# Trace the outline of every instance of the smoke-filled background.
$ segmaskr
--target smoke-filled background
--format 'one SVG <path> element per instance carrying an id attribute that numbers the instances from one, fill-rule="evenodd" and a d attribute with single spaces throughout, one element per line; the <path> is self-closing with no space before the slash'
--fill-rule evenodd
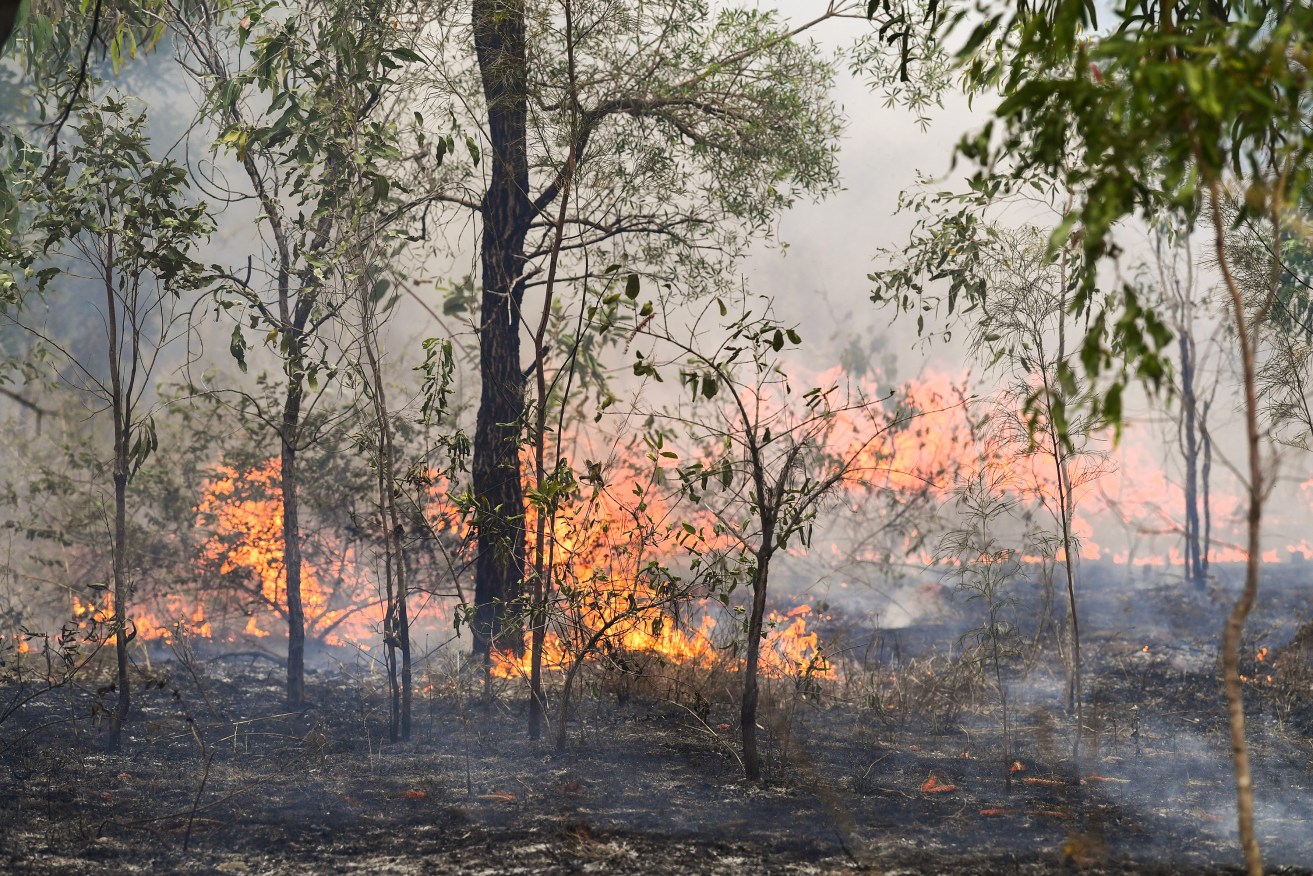
<path id="1" fill-rule="evenodd" d="M 838 185 L 819 198 L 804 196 L 780 213 L 718 281 L 770 309 L 780 322 L 795 327 L 803 343 L 785 353 L 781 363 L 800 382 L 858 387 L 868 396 L 905 392 L 922 411 L 913 438 L 899 438 L 907 469 L 923 468 L 928 481 L 916 495 L 922 519 L 882 538 L 889 508 L 856 496 L 837 500 L 848 511 L 820 518 L 816 549 L 791 557 L 783 584 L 791 598 L 821 599 L 884 625 L 907 624 L 943 607 L 917 591 L 943 579 L 935 564 L 936 517 L 953 518 L 952 492 L 982 457 L 983 433 L 973 424 L 998 402 L 1002 375 L 971 342 L 968 317 L 936 310 L 919 332 L 914 317 L 873 302 L 870 274 L 897 262 L 918 218 L 899 204 L 919 192 L 961 191 L 967 174 L 953 147 L 987 118 L 987 107 L 947 90 L 912 108 L 886 99 L 888 80 L 862 63 L 871 38 L 865 22 L 839 19 L 805 35 L 833 58 L 833 97 L 843 125 L 837 144 Z M 1099 462 L 1076 491 L 1074 527 L 1083 563 L 1109 567 L 1099 577 L 1128 584 L 1183 580 L 1186 519 L 1180 402 L 1169 384 L 1150 399 L 1136 393 L 1119 437 L 1109 428 L 1090 433 L 1086 448 Z M 277 554 L 276 506 L 252 497 L 242 511 L 221 510 L 217 498 L 231 495 L 230 477 L 258 484 L 269 477 L 269 459 L 252 446 L 252 427 L 221 425 L 226 385 L 258 397 L 278 360 L 250 341 L 251 368 L 241 373 L 229 348 L 232 322 L 220 308 L 195 300 L 185 340 L 170 346 L 152 377 L 168 397 L 187 397 L 199 387 L 219 388 L 217 408 L 207 414 L 217 432 L 194 459 L 192 507 L 198 515 L 266 516 L 262 524 L 227 521 L 225 538 L 262 544 L 243 562 L 203 538 L 199 548 L 224 576 L 243 563 L 267 578 L 262 592 L 276 604 L 277 572 L 269 572 L 263 554 Z M 91 58 L 98 89 L 120 89 L 146 110 L 152 152 L 181 161 L 191 171 L 194 196 L 211 202 L 216 228 L 199 258 L 240 276 L 261 253 L 254 201 L 237 183 L 242 169 L 231 153 L 211 147 L 212 131 L 192 120 L 203 89 L 179 74 L 167 46 L 115 71 L 108 60 Z M 411 278 L 383 329 L 384 369 L 404 394 L 412 391 L 426 338 L 450 338 L 457 347 L 452 423 L 469 427 L 477 397 L 471 276 L 478 274 L 477 223 L 458 212 L 424 229 L 427 239 L 401 254 Z M 1222 588 L 1236 585 L 1228 573 L 1244 556 L 1235 367 L 1214 294 L 1217 277 L 1196 254 L 1164 253 L 1145 228 L 1124 229 L 1125 271 L 1142 277 L 1147 287 L 1186 283 L 1199 303 L 1197 378 L 1209 392 L 1211 542 L 1207 550 Z M 1310 489 L 1301 453 L 1287 450 L 1275 464 L 1263 557 L 1268 565 L 1300 564 L 1310 548 L 1305 536 Z M 104 348 L 96 313 L 75 303 L 90 294 L 68 276 L 31 309 L 31 322 L 78 357 L 95 361 Z M 360 549 L 331 545 L 336 533 L 324 536 L 324 557 L 311 563 L 311 580 L 353 567 L 352 599 L 379 589 Z M 78 376 L 58 363 L 41 377 L 72 393 L 58 398 L 83 412 L 63 415 L 80 437 L 95 431 L 94 402 L 78 398 Z M 596 426 L 582 418 L 577 427 L 580 454 L 603 459 L 634 420 L 607 420 Z M 652 408 L 671 399 L 670 389 L 625 376 L 628 363 L 611 351 L 614 388 Z M 22 399 L 10 405 L 15 430 L 56 429 L 21 381 L 39 378 L 31 371 L 13 385 Z M 1037 202 L 1008 205 L 997 217 L 1003 227 L 1054 225 L 1056 208 Z M 1015 474 L 1040 512 L 1047 477 L 1019 450 Z M 31 85 L 10 61 L 10 115 L 32 118 Z M 22 478 L 54 461 L 24 458 L 35 446 L 14 444 L 15 496 L 32 489 Z M 326 417 L 350 417 L 351 388 L 325 392 Z M 360 645 L 367 645 L 371 613 L 343 604 L 332 610 L 353 614 Z M 706 304 L 670 299 L 664 307 L 673 319 L 692 319 Z M 36 349 L 31 335 L 11 327 L 6 342 L 13 352 Z M 330 457 L 347 453 L 349 425 L 322 451 Z M 811 9 L 802 4 L 779 8 L 791 20 L 804 21 Z M 42 515 L 25 492 L 33 531 Z M 265 635 L 270 624 L 251 620 L 243 629 Z M 160 631 L 183 617 L 153 618 Z M 345 351 L 349 330 L 331 341 Z M 365 512 L 351 508 L 333 526 Z M 161 422 L 181 422 L 161 408 Z M 1157 290 L 1166 307 L 1170 290 Z"/>
<path id="2" fill-rule="evenodd" d="M 1063 218 L 1063 199 L 1048 194 L 982 207 L 999 243 L 988 306 L 977 311 L 876 301 L 887 277 L 936 244 L 919 237 L 947 193 L 967 194 L 970 168 L 954 147 L 990 117 L 990 99 L 904 85 L 861 15 L 828 21 L 798 38 L 823 60 L 835 131 L 832 180 L 771 195 L 755 225 L 725 209 L 726 226 L 685 249 L 648 237 L 565 252 L 548 315 L 553 393 L 542 441 L 551 478 L 537 474 L 531 440 L 520 453 L 528 510 L 510 515 L 529 552 L 525 581 L 552 579 L 559 595 L 540 655 L 565 740 L 572 683 L 582 732 L 636 692 L 676 705 L 731 767 L 738 689 L 762 527 L 746 433 L 764 446 L 786 434 L 808 452 L 781 464 L 811 486 L 845 468 L 773 555 L 760 667 L 773 717 L 760 724 L 775 761 L 828 788 L 807 758 L 841 748 L 842 723 L 816 712 L 817 738 L 806 737 L 807 703 L 855 709 L 898 777 L 922 801 L 960 792 L 950 769 L 898 734 L 931 733 L 964 789 L 985 742 L 973 742 L 968 702 L 992 720 L 1000 691 L 1007 786 L 1053 796 L 1025 804 L 981 798 L 980 819 L 1023 817 L 1077 839 L 1102 831 L 1070 820 L 1060 723 L 1079 700 L 1067 593 L 1084 601 L 1090 681 L 1086 780 L 1117 818 L 1150 820 L 1174 839 L 1135 833 L 1135 854 L 1189 860 L 1188 837 L 1233 844 L 1225 747 L 1212 721 L 1195 734 L 1195 706 L 1221 720 L 1211 685 L 1224 612 L 1242 585 L 1247 500 L 1236 345 L 1202 236 L 1127 224 L 1107 286 L 1129 284 L 1179 332 L 1163 350 L 1172 369 L 1157 389 L 1129 388 L 1120 424 L 1086 423 L 1072 404 L 1073 443 L 1064 449 L 1032 407 L 1058 342 L 1069 361 L 1089 316 L 1029 305 L 1056 282 L 1049 234 Z M 517 626 L 491 655 L 481 694 L 468 678 L 475 629 L 478 501 L 470 460 L 480 397 L 480 189 L 491 176 L 471 57 L 442 56 L 458 28 L 435 24 L 415 42 L 440 74 L 392 105 L 398 152 L 447 156 L 432 167 L 406 156 L 405 222 L 349 257 L 313 267 L 348 291 L 324 303 L 300 441 L 301 583 L 308 664 L 389 700 L 394 741 L 399 705 L 395 578 L 405 573 L 417 702 L 461 750 L 465 798 L 498 805 L 517 798 L 476 770 L 498 770 L 495 744 L 470 755 L 471 702 L 522 702 L 539 670 Z M 208 203 L 214 230 L 194 253 L 214 283 L 173 300 L 147 337 L 173 337 L 139 383 L 146 445 L 130 486 L 133 667 L 184 666 L 202 691 L 196 658 L 284 660 L 290 616 L 278 432 L 286 345 L 246 293 L 271 277 L 278 250 L 237 146 L 197 113 L 220 89 L 178 66 L 196 50 L 170 38 L 121 67 L 93 50 L 88 94 L 121 93 L 144 120 L 151 155 L 185 169 L 189 199 Z M 105 315 L 96 277 L 67 254 L 41 254 L 59 277 L 13 310 L 3 329 L 5 556 L 0 612 L 6 659 L 22 673 L 54 654 L 79 672 L 78 636 L 114 643 Z M 1273 686 L 1273 658 L 1305 625 L 1313 484 L 1305 451 L 1269 438 L 1262 558 L 1267 596 L 1244 639 L 1244 683 Z M 669 179 L 671 194 L 641 190 L 663 171 L 659 148 L 635 135 L 579 180 L 580 193 L 665 217 L 700 216 L 703 178 Z M 44 146 L 60 101 L 39 97 L 31 73 L 11 58 L 3 69 L 5 121 Z M 519 363 L 529 396 L 552 224 L 537 222 Z M 1259 815 L 1290 831 L 1313 813 L 1304 779 L 1292 779 L 1287 796 L 1264 790 Z M 402 470 L 384 475 L 371 401 L 387 390 Z M 327 705 L 286 732 L 317 757 L 334 750 Z M 846 854 L 867 813 L 817 790 Z M 1309 692 L 1302 676 L 1283 692 L 1268 729 L 1295 726 Z M 883 755 L 833 785 L 863 801 L 888 791 L 871 776 Z M 546 176 L 563 139 L 544 100 L 538 128 Z M 633 788 L 612 790 L 594 824 L 625 825 Z M 798 25 L 821 11 L 793 0 L 759 7 Z M 737 345 L 749 352 L 719 384 L 707 364 Z M 1298 865 L 1302 839 L 1276 843 L 1278 861 Z M 1274 745 L 1267 779 L 1299 756 Z M 587 793 L 587 780 L 558 776 L 565 798 Z M 355 808 L 364 792 L 343 786 L 324 793 Z M 376 363 L 360 351 L 372 318 L 377 320 Z M 563 88 L 564 60 L 552 59 L 544 88 Z M 1182 370 L 1191 375 L 1196 417 L 1184 414 Z M 1182 683 L 1171 702 L 1149 702 L 1178 672 Z M 630 185 L 624 147 L 647 159 Z M 392 483 L 393 520 L 378 502 L 383 477 Z M 75 142 L 83 117 L 74 112 L 58 137 Z M 234 755 L 246 718 L 227 717 Z M 359 697 L 360 726 L 383 725 Z M 265 93 L 245 99 L 259 113 L 271 109 Z M 307 236 L 317 216 L 287 219 Z M 409 802 L 440 792 L 406 788 Z M 424 184 L 441 195 L 408 200 Z"/>

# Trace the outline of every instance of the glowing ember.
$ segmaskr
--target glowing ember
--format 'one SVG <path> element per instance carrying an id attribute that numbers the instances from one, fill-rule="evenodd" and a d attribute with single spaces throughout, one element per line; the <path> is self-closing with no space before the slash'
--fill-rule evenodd
<path id="1" fill-rule="evenodd" d="M 956 785 L 942 783 L 934 773 L 931 773 L 929 777 L 920 787 L 921 791 L 927 793 L 946 793 L 956 791 Z"/>

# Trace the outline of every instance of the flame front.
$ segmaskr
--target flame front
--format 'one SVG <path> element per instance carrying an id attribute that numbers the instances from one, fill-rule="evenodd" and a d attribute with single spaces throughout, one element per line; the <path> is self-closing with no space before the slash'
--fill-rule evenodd
<path id="1" fill-rule="evenodd" d="M 201 562 L 216 568 L 221 575 L 247 575 L 257 586 L 244 609 L 248 614 L 243 634 L 257 638 L 270 635 L 271 618 L 285 619 L 287 610 L 286 573 L 283 532 L 283 507 L 279 460 L 275 458 L 260 466 L 242 471 L 227 465 L 218 465 L 197 508 L 198 521 L 210 534 L 201 547 Z M 348 546 L 326 567 L 302 559 L 301 592 L 307 635 L 335 645 L 353 642 L 367 649 L 380 613 L 373 585 L 356 563 L 355 550 Z M 325 580 L 333 580 L 335 587 L 326 586 Z"/>

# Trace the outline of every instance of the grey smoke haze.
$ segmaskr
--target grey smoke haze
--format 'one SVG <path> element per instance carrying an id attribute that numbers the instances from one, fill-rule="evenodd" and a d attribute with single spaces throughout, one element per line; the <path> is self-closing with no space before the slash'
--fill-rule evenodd
<path id="1" fill-rule="evenodd" d="M 909 233 L 912 218 L 895 214 L 899 193 L 915 185 L 919 173 L 957 186 L 967 167 L 951 168 L 952 148 L 962 134 L 983 122 L 984 114 L 953 93 L 928 113 L 930 124 L 923 128 L 910 110 L 885 106 L 885 97 L 839 62 L 835 96 L 847 119 L 839 156 L 843 189 L 820 203 L 802 200 L 778 219 L 774 243 L 754 246 L 740 267 L 750 292 L 771 297 L 782 321 L 797 324 L 804 340 L 799 363 L 819 372 L 838 363 L 845 351 L 849 362 L 864 356 L 885 380 L 903 381 L 934 368 L 954 374 L 980 371 L 960 342 L 919 344 L 912 319 L 890 323 L 891 312 L 870 303 L 868 276 L 882 247 L 896 249 Z M 158 153 L 170 150 L 198 170 L 197 194 L 216 204 L 219 230 L 201 258 L 238 269 L 262 250 L 249 201 L 216 202 L 226 185 L 241 194 L 243 178 L 232 157 L 210 155 L 210 129 L 191 126 L 197 89 L 170 69 L 172 58 L 162 51 L 143 60 L 113 84 L 137 96 L 151 108 L 151 134 Z M 1174 457 L 1174 427 L 1162 404 L 1142 403 L 1117 455 L 1123 472 L 1103 491 L 1116 501 L 1125 485 L 1165 473 L 1150 527 L 1158 534 L 1139 532 L 1110 512 L 1093 524 L 1096 541 L 1114 555 L 1134 547 L 1137 557 L 1164 556 L 1177 539 L 1171 530 L 1180 516 L 1171 492 L 1180 481 Z M 475 338 L 455 321 L 434 322 L 429 311 L 440 310 L 440 293 L 431 285 L 417 289 L 424 303 L 403 299 L 387 340 L 387 363 L 395 376 L 405 377 L 421 356 L 419 344 L 427 336 L 452 335 L 472 349 Z M 1239 489 L 1225 461 L 1239 459 L 1232 374 L 1222 369 L 1223 387 L 1214 408 L 1219 459 L 1214 469 L 1217 510 L 1214 523 L 1220 543 L 1240 542 L 1234 516 Z M 1307 476 L 1308 460 L 1290 454 L 1269 522 L 1267 543 L 1281 561 L 1305 538 L 1309 497 L 1297 488 Z M 447 227 L 445 240 L 424 266 L 430 275 L 454 282 L 477 268 L 474 224 L 458 220 Z M 206 352 L 200 366 L 235 374 L 225 341 L 232 324 L 221 318 L 202 331 Z M 821 25 L 812 36 L 829 51 L 846 46 L 868 27 L 864 22 L 844 20 Z M 815 16 L 821 7 L 811 0 L 789 0 L 775 5 L 795 21 Z M 466 372 L 462 378 L 467 399 L 473 377 Z"/>

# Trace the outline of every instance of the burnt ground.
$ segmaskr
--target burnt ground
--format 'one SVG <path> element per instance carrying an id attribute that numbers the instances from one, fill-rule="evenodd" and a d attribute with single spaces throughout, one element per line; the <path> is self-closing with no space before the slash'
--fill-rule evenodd
<path id="1" fill-rule="evenodd" d="M 762 727 L 769 779 L 752 785 L 740 779 L 734 707 L 721 678 L 681 676 L 650 663 L 643 678 L 594 673 L 564 753 L 526 739 L 523 701 L 514 682 L 499 681 L 488 704 L 474 675 L 435 669 L 421 675 L 412 741 L 387 743 L 387 703 L 379 674 L 349 660 L 310 673 L 308 710 L 288 714 L 275 661 L 247 654 L 152 662 L 121 755 L 106 756 L 92 717 L 99 694 L 93 677 L 40 696 L 0 725 L 0 871 L 15 873 L 945 873 L 1239 873 L 1226 733 L 1214 657 L 1221 598 L 1142 588 L 1091 601 L 1087 618 L 1085 779 L 1074 785 L 1061 660 L 1013 669 L 1015 754 L 1003 760 L 996 692 L 950 652 L 961 653 L 949 622 L 869 636 L 837 657 L 844 679 L 819 686 L 776 680 Z M 1250 688 L 1248 704 L 1259 801 L 1258 827 L 1270 873 L 1313 873 L 1313 706 L 1307 671 L 1288 660 L 1266 682 L 1266 670 L 1300 618 L 1301 589 L 1271 599 L 1250 629 L 1273 649 Z"/>

